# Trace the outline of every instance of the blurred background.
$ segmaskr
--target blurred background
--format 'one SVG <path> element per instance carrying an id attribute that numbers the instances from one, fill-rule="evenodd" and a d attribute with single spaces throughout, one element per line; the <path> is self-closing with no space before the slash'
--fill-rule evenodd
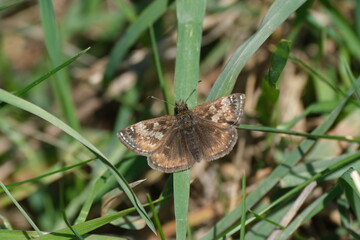
<path id="1" fill-rule="evenodd" d="M 85 49 L 92 48 L 74 62 L 21 96 L 67 123 L 104 153 L 132 185 L 141 202 L 147 202 L 147 195 L 157 200 L 171 176 L 150 169 L 145 158 L 134 154 L 125 149 L 115 136 L 121 128 L 142 120 L 173 112 L 173 106 L 147 97 L 151 95 L 174 104 L 173 83 L 177 35 L 175 4 L 171 0 L 163 10 L 159 7 L 146 21 L 154 21 L 153 28 L 143 30 L 133 25 L 134 21 L 156 1 L 94 0 L 85 1 L 75 0 L 52 1 L 56 19 L 56 28 L 48 37 L 43 31 L 52 24 L 44 21 L 46 14 L 39 9 L 38 1 L 0 1 L 0 88 L 15 93 Z M 280 26 L 250 59 L 239 76 L 233 92 L 246 93 L 244 124 L 283 128 L 308 133 L 321 123 L 329 112 L 333 110 L 351 84 L 344 61 L 348 62 L 353 75 L 357 77 L 360 69 L 360 1 L 336 1 L 308 1 Z M 99 189 L 89 212 L 88 220 L 115 210 L 122 210 L 132 206 L 124 195 L 110 200 L 119 193 L 110 191 L 117 186 L 111 176 L 86 148 L 53 125 L 29 113 L 7 104 L 0 109 L 0 180 L 10 188 L 12 194 L 42 230 L 51 231 L 65 226 L 61 210 L 66 209 L 68 219 L 72 222 L 79 212 L 89 190 L 89 183 L 101 175 L 105 182 L 103 188 Z M 248 193 L 254 190 L 259 182 L 269 174 L 303 138 L 240 129 L 238 143 L 229 155 L 215 162 L 195 164 L 192 172 L 191 195 L 189 210 L 189 226 L 193 233 L 193 238 L 197 239 L 219 220 L 241 202 L 241 177 L 246 172 Z M 202 103 L 230 57 L 239 46 L 255 32 L 273 1 L 260 1 L 208 0 L 203 26 L 198 93 L 198 103 Z M 347 239 L 348 235 L 337 233 L 341 225 L 338 210 L 329 206 L 298 229 L 303 236 L 315 239 L 333 235 L 334 239 Z M 135 214 L 125 220 L 99 228 L 94 233 L 103 235 L 124 236 L 130 239 L 150 239 L 154 236 L 141 219 Z M 330 135 L 353 136 L 360 134 L 359 107 L 350 104 L 343 112 L 330 131 Z M 350 151 L 357 151 L 358 146 L 336 141 L 321 140 L 307 157 L 305 163 L 327 159 Z M 290 43 L 290 57 L 280 77 L 273 85 L 269 84 L 270 61 L 277 44 L 284 39 Z M 10 224 L 14 229 L 30 230 L 31 226 L 3 192 L 0 196 L 0 215 L 3 219 L 3 225 Z M 168 200 L 159 214 L 164 233 L 169 240 L 175 234 L 175 226 L 172 200 Z M 165 82 L 160 84 L 155 64 L 151 37 L 152 33 L 157 46 Z M 310 202 L 334 184 L 330 180 L 317 189 Z M 292 185 L 285 182 L 274 191 L 278 192 Z M 54 45 L 46 46 L 45 39 L 54 37 Z M 31 181 L 20 185 L 11 185 L 25 180 Z M 262 201 L 272 201 L 270 196 Z M 132 222 L 131 227 L 123 222 Z"/>

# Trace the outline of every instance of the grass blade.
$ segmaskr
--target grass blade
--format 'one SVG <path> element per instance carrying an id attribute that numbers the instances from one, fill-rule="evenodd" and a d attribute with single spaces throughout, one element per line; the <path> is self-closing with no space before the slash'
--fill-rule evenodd
<path id="1" fill-rule="evenodd" d="M 60 37 L 57 26 L 52 1 L 46 0 L 39 0 L 39 6 L 41 19 L 45 37 L 45 41 L 48 52 L 53 66 L 57 66 L 61 64 L 62 60 Z M 57 94 L 59 104 L 62 108 L 63 113 L 67 121 L 71 127 L 76 129 L 80 129 L 80 125 L 77 118 L 71 96 L 71 92 L 68 78 L 64 71 L 59 71 L 55 76 L 54 86 L 54 90 Z"/>
<path id="2" fill-rule="evenodd" d="M 73 57 L 71 58 L 67 61 L 58 66 L 39 78 L 34 81 L 22 89 L 16 92 L 15 93 L 16 96 L 20 96 L 24 94 L 39 84 L 53 75 L 73 62 L 82 55 L 87 52 L 90 48 L 90 47 L 83 50 Z M 0 108 L 4 106 L 6 105 L 4 103 L 0 103 Z"/>
<path id="3" fill-rule="evenodd" d="M 155 228 L 148 215 L 140 202 L 133 191 L 129 186 L 124 178 L 109 161 L 98 149 L 76 131 L 66 124 L 59 119 L 42 109 L 35 105 L 16 96 L 9 93 L 4 90 L 0 89 L 0 100 L 36 115 L 41 118 L 58 127 L 81 143 L 97 156 L 115 177 L 117 181 L 139 213 L 146 222 L 150 229 L 155 233 Z"/>
<path id="4" fill-rule="evenodd" d="M 293 166 L 302 159 L 305 154 L 312 148 L 317 141 L 308 139 L 302 142 L 299 147 L 294 150 L 289 154 L 287 159 L 284 163 L 280 165 L 265 179 L 261 182 L 254 192 L 249 195 L 247 199 L 247 204 L 248 208 L 252 208 L 261 198 L 277 184 L 279 180 L 289 172 L 292 166 Z M 217 235 L 223 232 L 228 228 L 232 226 L 241 216 L 239 216 L 241 205 L 240 205 L 222 219 L 211 229 L 204 236 L 201 240 L 208 239 L 213 239 L 214 235 Z M 313 132 L 315 134 L 324 134 L 332 125 L 341 112 L 347 102 L 353 93 L 353 89 L 348 91 L 346 96 L 338 105 L 332 112 Z"/>
<path id="5" fill-rule="evenodd" d="M 178 24 L 178 34 L 176 55 L 175 78 L 174 82 L 175 88 L 175 99 L 178 100 L 187 98 L 193 90 L 197 88 L 197 83 L 199 79 L 199 68 L 200 50 L 202 31 L 202 23 L 205 12 L 206 1 L 204 0 L 193 1 L 189 0 L 178 0 L 176 5 Z M 174 173 L 173 179 L 174 183 L 174 199 L 176 223 L 176 239 L 186 239 L 188 207 L 190 186 L 191 169 L 185 171 Z M 189 98 L 188 102 L 190 109 L 196 105 L 196 95 L 194 94 Z"/>
<path id="6" fill-rule="evenodd" d="M 212 88 L 207 100 L 212 100 L 222 96 L 230 94 L 235 84 L 237 78 L 240 72 L 248 60 L 264 42 L 286 19 L 302 5 L 306 0 L 297 1 L 277 0 L 272 5 L 262 22 L 262 23 L 256 33 L 254 34 L 239 47 L 235 52 L 220 75 Z"/>
<path id="7" fill-rule="evenodd" d="M 245 228 L 246 214 L 247 210 L 246 201 L 246 175 L 244 171 L 242 178 L 242 193 L 241 216 L 242 214 L 240 225 L 241 225 L 240 230 L 240 239 L 244 239 L 245 235 Z"/>
<path id="8" fill-rule="evenodd" d="M 318 198 L 312 203 L 293 220 L 286 228 L 283 232 L 277 239 L 279 240 L 283 240 L 291 238 L 291 236 L 294 232 L 301 224 L 309 219 L 320 211 L 335 198 L 339 196 L 342 191 L 341 189 L 337 184 L 333 189 L 327 192 L 326 192 Z"/>
<path id="9" fill-rule="evenodd" d="M 104 88 L 106 88 L 114 76 L 116 72 L 118 66 L 131 46 L 137 41 L 142 33 L 148 29 L 157 19 L 161 17 L 169 5 L 173 1 L 169 0 L 158 0 L 152 2 L 139 16 L 129 27 L 126 31 L 123 36 L 115 45 L 111 52 L 109 61 L 106 67 L 104 78 Z"/>
<path id="10" fill-rule="evenodd" d="M 3 190 L 5 192 L 22 214 L 27 220 L 29 223 L 34 229 L 38 234 L 38 235 L 42 235 L 43 234 L 40 230 L 32 220 L 26 212 L 11 194 L 3 183 L 0 180 L 0 186 Z"/>

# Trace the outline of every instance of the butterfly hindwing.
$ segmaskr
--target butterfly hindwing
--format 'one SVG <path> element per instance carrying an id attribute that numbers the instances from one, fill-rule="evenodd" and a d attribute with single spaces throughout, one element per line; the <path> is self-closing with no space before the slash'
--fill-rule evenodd
<path id="1" fill-rule="evenodd" d="M 202 155 L 200 160 L 214 160 L 224 156 L 228 154 L 233 148 L 237 141 L 238 136 L 235 126 L 221 128 L 222 125 L 217 124 L 209 121 L 199 121 L 195 128 L 195 133 L 197 137 L 199 143 L 199 147 Z"/>
<path id="2" fill-rule="evenodd" d="M 179 171 L 190 168 L 194 164 L 194 159 L 190 151 L 189 151 L 187 139 L 185 138 L 181 129 L 176 129 L 169 134 L 166 139 L 160 147 L 148 157 L 148 163 L 151 167 L 160 171 L 167 172 L 169 173 Z"/>
<path id="3" fill-rule="evenodd" d="M 174 172 L 190 168 L 194 162 L 204 160 L 214 160 L 224 156 L 230 152 L 234 146 L 237 140 L 237 131 L 234 126 L 223 128 L 212 122 L 206 121 L 199 121 L 194 127 L 192 133 L 187 133 L 182 129 L 178 129 L 169 134 L 160 147 L 148 157 L 148 163 L 153 168 L 165 172 Z"/>

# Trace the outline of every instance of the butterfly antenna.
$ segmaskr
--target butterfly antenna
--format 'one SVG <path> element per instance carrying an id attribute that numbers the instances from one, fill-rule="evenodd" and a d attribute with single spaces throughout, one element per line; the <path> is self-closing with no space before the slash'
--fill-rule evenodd
<path id="1" fill-rule="evenodd" d="M 193 89 L 193 90 L 189 95 L 185 101 L 185 104 L 191 96 L 195 93 L 196 89 L 197 88 Z"/>
<path id="2" fill-rule="evenodd" d="M 167 104 L 169 104 L 173 106 L 175 106 L 175 105 L 164 100 L 156 97 L 154 96 L 150 96 L 146 97 L 149 98 L 157 100 L 163 102 Z"/>
<path id="3" fill-rule="evenodd" d="M 196 90 L 196 88 L 194 89 L 193 90 L 189 95 L 185 101 L 185 104 L 187 102 L 189 98 L 193 95 Z M 202 80 L 200 80 L 199 79 L 198 84 L 202 82 Z"/>

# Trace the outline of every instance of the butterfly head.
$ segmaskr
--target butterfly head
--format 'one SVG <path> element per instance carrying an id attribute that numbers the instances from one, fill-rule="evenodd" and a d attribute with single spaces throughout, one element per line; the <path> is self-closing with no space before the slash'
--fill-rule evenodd
<path id="1" fill-rule="evenodd" d="M 175 103 L 175 111 L 174 109 L 175 115 L 182 113 L 189 110 L 188 109 L 188 108 L 186 103 L 182 100 L 181 100 Z"/>

